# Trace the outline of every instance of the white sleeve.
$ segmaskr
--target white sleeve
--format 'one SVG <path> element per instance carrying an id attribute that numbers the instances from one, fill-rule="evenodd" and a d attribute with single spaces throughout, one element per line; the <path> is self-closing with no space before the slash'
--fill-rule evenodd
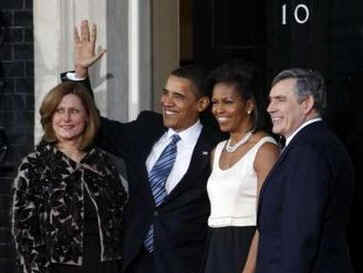
<path id="1" fill-rule="evenodd" d="M 67 72 L 66 75 L 67 78 L 72 81 L 82 81 L 86 79 L 88 77 L 80 78 L 77 77 L 75 72 Z"/>

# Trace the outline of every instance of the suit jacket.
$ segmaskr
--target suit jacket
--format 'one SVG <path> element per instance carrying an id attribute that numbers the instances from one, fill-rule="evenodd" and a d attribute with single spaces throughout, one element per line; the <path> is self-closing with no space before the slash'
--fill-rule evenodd
<path id="1" fill-rule="evenodd" d="M 260 235 L 256 273 L 348 273 L 352 272 L 346 239 L 346 231 L 353 194 L 353 173 L 351 161 L 342 143 L 328 130 L 323 122 L 315 122 L 305 127 L 298 132 L 284 151 L 266 179 L 260 194 L 258 214 L 258 227 Z"/>
<path id="2" fill-rule="evenodd" d="M 154 245 L 156 249 L 154 256 L 156 267 L 148 271 L 162 273 L 192 273 L 200 271 L 205 246 L 207 231 L 207 217 L 209 216 L 210 208 L 206 190 L 206 183 L 210 173 L 210 157 L 209 153 L 220 139 L 218 133 L 204 126 L 193 153 L 189 168 L 183 178 L 167 197 L 159 207 L 155 207 L 154 201 L 149 182 L 145 162 L 154 144 L 167 129 L 163 125 L 161 114 L 146 111 L 141 113 L 135 122 L 124 123 L 103 119 L 101 123 L 101 132 L 97 143 L 104 149 L 124 158 L 126 164 L 129 182 L 129 194 L 130 198 L 125 211 L 124 261 L 123 266 L 124 271 L 143 249 L 144 240 L 150 225 L 154 223 Z"/>

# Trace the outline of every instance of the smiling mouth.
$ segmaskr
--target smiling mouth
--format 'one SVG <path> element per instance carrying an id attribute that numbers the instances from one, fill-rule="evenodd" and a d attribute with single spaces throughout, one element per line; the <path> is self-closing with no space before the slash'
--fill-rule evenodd
<path id="1" fill-rule="evenodd" d="M 61 128 L 65 130 L 69 130 L 74 128 L 74 126 L 72 125 L 65 125 L 61 126 L 58 126 Z"/>
<path id="2" fill-rule="evenodd" d="M 163 114 L 164 112 L 164 115 L 168 116 L 172 115 L 176 115 L 178 113 L 174 111 L 166 110 L 164 108 Z"/>
<path id="3" fill-rule="evenodd" d="M 227 119 L 229 118 L 223 117 L 218 117 L 216 118 L 219 123 L 223 123 L 229 120 Z"/>
<path id="4" fill-rule="evenodd" d="M 282 120 L 282 117 L 272 117 L 271 119 L 273 123 L 278 122 Z"/>

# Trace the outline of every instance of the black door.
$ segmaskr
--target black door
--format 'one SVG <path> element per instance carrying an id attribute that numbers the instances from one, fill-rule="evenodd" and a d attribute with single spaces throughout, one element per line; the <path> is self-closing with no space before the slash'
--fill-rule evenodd
<path id="1" fill-rule="evenodd" d="M 326 79 L 328 88 L 328 110 L 324 118 L 346 145 L 352 158 L 356 173 L 356 183 L 355 198 L 352 211 L 352 220 L 349 229 L 349 239 L 352 259 L 357 272 L 363 272 L 359 251 L 362 241 L 361 229 L 358 221 L 362 212 L 362 199 L 363 161 L 361 156 L 363 152 L 363 111 L 360 106 L 363 96 L 362 86 L 363 72 L 363 1 L 319 0 L 262 0 L 256 1 L 208 0 L 203 1 L 193 1 L 193 62 L 202 63 L 212 67 L 235 58 L 240 58 L 257 63 L 265 70 L 266 78 L 266 95 L 271 78 L 284 68 L 299 67 L 311 68 L 321 71 Z"/>

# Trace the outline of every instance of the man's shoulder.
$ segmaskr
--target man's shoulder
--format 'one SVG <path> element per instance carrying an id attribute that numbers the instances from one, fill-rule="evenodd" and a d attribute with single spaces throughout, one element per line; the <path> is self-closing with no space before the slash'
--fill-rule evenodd
<path id="1" fill-rule="evenodd" d="M 311 124 L 305 128 L 302 129 L 301 134 L 297 135 L 295 141 L 291 143 L 295 151 L 307 153 L 309 152 L 315 154 L 321 158 L 325 158 L 326 161 L 331 162 L 335 161 L 337 159 L 343 159 L 350 162 L 350 158 L 344 144 L 337 136 L 333 131 L 328 128 L 328 125 L 323 122 L 317 122 Z"/>
<path id="2" fill-rule="evenodd" d="M 140 112 L 137 118 L 137 121 L 140 122 L 150 123 L 151 122 L 153 124 L 158 124 L 159 126 L 163 126 L 163 122 L 162 115 L 159 113 L 153 111 L 149 111 L 145 110 L 145 111 Z"/>
<path id="3" fill-rule="evenodd" d="M 218 128 L 212 126 L 207 126 L 203 125 L 203 128 L 200 137 L 201 141 L 205 143 L 210 145 L 213 148 L 220 142 L 226 139 L 228 136 L 227 134 L 223 134 Z"/>
<path id="4" fill-rule="evenodd" d="M 140 137 L 144 139 L 147 135 L 150 141 L 155 141 L 156 138 L 158 138 L 167 130 L 164 125 L 162 115 L 156 112 L 150 111 L 143 111 L 141 112 L 140 112 L 136 120 L 135 119 L 135 124 L 139 133 L 142 132 L 142 134 Z"/>
<path id="5" fill-rule="evenodd" d="M 297 134 L 297 140 L 301 140 L 299 141 L 305 143 L 310 143 L 315 146 L 318 145 L 322 147 L 334 145 L 344 145 L 341 141 L 337 136 L 328 126 L 325 122 L 321 121 L 317 122 L 315 122 L 309 125 L 302 129 L 301 134 L 298 136 Z"/>
<path id="6" fill-rule="evenodd" d="M 323 139 L 327 137 L 330 138 L 331 135 L 332 137 L 332 132 L 327 128 L 326 124 L 322 121 L 318 121 L 310 124 L 309 124 L 303 128 L 292 138 L 291 143 L 293 147 L 293 143 L 294 144 L 298 145 L 310 143 L 318 143 Z"/>

